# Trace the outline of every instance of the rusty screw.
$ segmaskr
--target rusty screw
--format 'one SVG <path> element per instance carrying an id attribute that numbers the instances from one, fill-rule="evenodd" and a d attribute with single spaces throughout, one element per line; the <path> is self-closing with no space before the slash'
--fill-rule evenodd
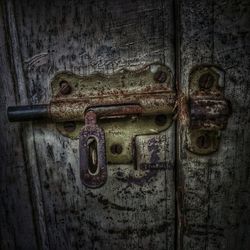
<path id="1" fill-rule="evenodd" d="M 215 80 L 214 76 L 210 73 L 206 73 L 202 75 L 199 79 L 199 87 L 202 89 L 208 89 L 212 88 Z"/>
<path id="2" fill-rule="evenodd" d="M 211 139 L 209 135 L 205 134 L 201 135 L 196 139 L 196 144 L 199 148 L 206 149 L 210 147 L 211 145 Z"/>
<path id="3" fill-rule="evenodd" d="M 110 148 L 110 149 L 113 155 L 114 154 L 121 154 L 123 149 L 121 144 L 117 144 L 119 143 L 115 144 L 112 144 Z"/>
<path id="4" fill-rule="evenodd" d="M 72 121 L 68 121 L 70 122 L 64 122 L 64 126 L 63 124 L 64 128 L 64 130 L 67 132 L 73 132 L 76 128 L 76 123 Z"/>
<path id="5" fill-rule="evenodd" d="M 60 84 L 60 93 L 63 95 L 67 95 L 71 93 L 72 89 L 72 88 L 67 81 L 62 81 Z"/>
<path id="6" fill-rule="evenodd" d="M 159 83 L 164 83 L 167 79 L 167 73 L 163 71 L 157 71 L 154 75 L 154 80 Z"/>

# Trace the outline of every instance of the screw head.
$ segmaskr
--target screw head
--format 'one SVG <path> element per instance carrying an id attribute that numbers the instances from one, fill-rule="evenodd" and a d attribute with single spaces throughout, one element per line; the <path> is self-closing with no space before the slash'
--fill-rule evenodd
<path id="1" fill-rule="evenodd" d="M 112 144 L 110 148 L 110 149 L 113 155 L 114 154 L 121 154 L 123 150 L 122 145 L 117 143 L 118 144 Z"/>
<path id="2" fill-rule="evenodd" d="M 166 124 L 167 120 L 167 116 L 163 114 L 159 114 L 161 115 L 157 115 L 155 118 L 155 124 L 159 126 L 164 126 Z"/>
<path id="3" fill-rule="evenodd" d="M 167 79 L 167 73 L 163 71 L 158 71 L 154 74 L 154 78 L 155 82 L 162 83 L 164 83 Z"/>
<path id="4" fill-rule="evenodd" d="M 67 132 L 73 132 L 76 128 L 76 123 L 72 121 L 68 121 L 70 122 L 64 122 L 63 127 L 64 125 L 64 130 Z"/>
<path id="5" fill-rule="evenodd" d="M 60 93 L 63 95 L 67 95 L 71 93 L 72 89 L 72 88 L 67 81 L 62 81 L 60 84 Z"/>
<path id="6" fill-rule="evenodd" d="M 215 81 L 215 80 L 214 76 L 210 73 L 206 73 L 202 75 L 199 79 L 198 84 L 199 82 L 199 86 L 201 89 L 205 89 L 207 90 L 213 87 L 213 85 Z"/>
<path id="7" fill-rule="evenodd" d="M 201 135 L 196 139 L 196 144 L 199 148 L 206 149 L 210 147 L 211 145 L 211 139 L 209 135 L 205 134 Z"/>

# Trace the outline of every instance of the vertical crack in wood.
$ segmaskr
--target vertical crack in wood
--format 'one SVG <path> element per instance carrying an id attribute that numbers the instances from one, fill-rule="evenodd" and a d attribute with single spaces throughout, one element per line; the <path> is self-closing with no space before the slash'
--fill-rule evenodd
<path id="1" fill-rule="evenodd" d="M 176 122 L 175 131 L 175 172 L 174 171 L 175 177 L 176 203 L 176 213 L 177 217 L 176 222 L 176 226 L 175 241 L 176 249 L 179 250 L 183 249 L 183 219 L 182 209 L 183 205 L 182 195 L 183 187 L 183 177 L 182 172 L 180 166 L 180 156 L 181 138 L 179 133 L 181 125 L 177 118 Z M 181 36 L 180 38 L 181 32 L 180 27 L 180 4 L 179 0 L 175 0 L 173 5 L 174 9 L 174 34 L 175 64 L 175 86 L 178 96 L 178 100 L 180 100 L 179 94 L 181 86 L 181 55 L 180 46 L 181 40 L 180 42 Z M 179 103 L 177 103 L 178 111 L 180 107 Z M 178 116 L 180 116 L 179 111 L 178 112 Z"/>

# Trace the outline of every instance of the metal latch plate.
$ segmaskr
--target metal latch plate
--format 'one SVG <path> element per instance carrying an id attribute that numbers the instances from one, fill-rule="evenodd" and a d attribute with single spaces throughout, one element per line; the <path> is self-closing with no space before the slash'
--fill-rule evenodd
<path id="1" fill-rule="evenodd" d="M 157 134 L 169 128 L 173 119 L 173 110 L 175 102 L 175 94 L 172 90 L 172 76 L 169 67 L 156 63 L 145 66 L 141 69 L 132 71 L 124 69 L 110 75 L 105 75 L 98 73 L 87 76 L 81 76 L 66 72 L 62 72 L 55 76 L 51 83 L 53 97 L 52 99 L 53 107 L 52 111 L 57 121 L 63 121 L 56 123 L 57 128 L 63 135 L 73 139 L 78 139 L 80 131 L 84 124 L 83 120 L 84 112 L 91 103 L 102 105 L 118 105 L 122 103 L 133 103 L 135 99 L 144 102 L 150 102 L 145 104 L 150 108 L 150 103 L 159 100 L 163 98 L 164 102 L 159 101 L 158 110 L 149 110 L 149 114 L 145 116 L 138 115 L 126 116 L 120 115 L 111 120 L 104 117 L 98 120 L 98 125 L 103 129 L 105 133 L 106 155 L 108 163 L 124 164 L 133 162 L 134 156 L 133 148 L 134 138 L 139 135 Z M 68 103 L 71 102 L 73 106 L 64 105 L 64 101 Z"/>

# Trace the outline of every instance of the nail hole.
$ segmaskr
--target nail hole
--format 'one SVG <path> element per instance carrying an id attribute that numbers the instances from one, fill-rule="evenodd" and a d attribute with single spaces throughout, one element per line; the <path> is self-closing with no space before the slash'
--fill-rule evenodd
<path id="1" fill-rule="evenodd" d="M 76 123 L 72 121 L 68 121 L 70 122 L 64 122 L 63 127 L 64 125 L 64 130 L 67 132 L 73 132 L 76 128 Z"/>
<path id="2" fill-rule="evenodd" d="M 121 154 L 123 150 L 122 145 L 120 144 L 112 144 L 110 148 L 110 149 L 113 155 L 114 154 Z"/>
<path id="3" fill-rule="evenodd" d="M 155 118 L 155 121 L 156 125 L 160 126 L 164 126 L 166 124 L 167 120 L 167 116 L 162 114 L 161 115 L 157 115 Z"/>

